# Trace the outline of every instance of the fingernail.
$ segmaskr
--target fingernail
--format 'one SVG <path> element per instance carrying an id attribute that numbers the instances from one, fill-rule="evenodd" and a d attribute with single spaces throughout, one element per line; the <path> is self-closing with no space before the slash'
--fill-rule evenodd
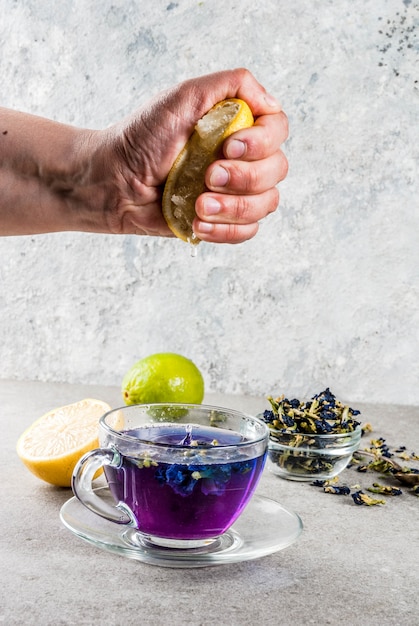
<path id="1" fill-rule="evenodd" d="M 220 166 L 216 166 L 212 172 L 210 178 L 210 183 L 212 187 L 223 187 L 227 184 L 229 177 L 227 170 Z"/>
<path id="2" fill-rule="evenodd" d="M 214 225 L 210 223 L 201 221 L 199 221 L 196 225 L 196 229 L 198 232 L 205 233 L 210 233 L 214 230 Z"/>
<path id="3" fill-rule="evenodd" d="M 279 103 L 277 99 L 270 94 L 269 93 L 265 93 L 264 97 L 265 101 L 269 106 L 277 108 L 281 108 L 281 104 Z"/>
<path id="4" fill-rule="evenodd" d="M 204 199 L 203 207 L 205 215 L 214 215 L 220 212 L 221 208 L 221 204 L 215 199 L 211 197 L 209 197 Z"/>
<path id="5" fill-rule="evenodd" d="M 233 140 L 227 144 L 226 149 L 226 156 L 229 158 L 239 158 L 243 156 L 245 152 L 246 147 L 245 143 L 239 140 Z"/>

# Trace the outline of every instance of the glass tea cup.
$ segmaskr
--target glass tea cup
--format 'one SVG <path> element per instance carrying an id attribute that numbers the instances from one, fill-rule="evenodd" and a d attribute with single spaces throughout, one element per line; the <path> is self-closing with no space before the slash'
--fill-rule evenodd
<path id="1" fill-rule="evenodd" d="M 209 545 L 229 529 L 249 502 L 263 471 L 269 440 L 269 429 L 262 420 L 231 409 L 201 405 L 175 404 L 150 404 L 126 406 L 106 413 L 99 421 L 99 448 L 84 454 L 74 469 L 72 485 L 75 496 L 92 512 L 113 522 L 135 528 L 138 543 L 177 548 L 196 548 Z M 103 468 L 114 502 L 110 502 L 96 491 L 92 482 L 99 468 Z"/>

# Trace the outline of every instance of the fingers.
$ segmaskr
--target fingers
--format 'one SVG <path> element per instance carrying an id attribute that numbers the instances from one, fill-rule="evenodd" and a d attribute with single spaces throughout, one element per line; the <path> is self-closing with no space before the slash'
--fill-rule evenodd
<path id="1" fill-rule="evenodd" d="M 245 69 L 240 68 L 232 71 L 234 78 L 238 80 L 238 88 L 236 96 L 246 101 L 249 105 L 255 117 L 267 114 L 271 114 L 282 110 L 281 104 L 277 101 L 275 97 L 268 93 L 264 87 L 256 80 L 252 73 Z"/>
<path id="2" fill-rule="evenodd" d="M 197 199 L 196 206 L 197 217 L 193 225 L 194 231 L 199 238 L 206 241 L 225 243 L 240 243 L 254 236 L 258 229 L 258 222 L 269 214 L 276 210 L 279 200 L 279 192 L 275 187 L 260 194 L 245 196 L 207 193 L 203 194 Z"/>
<path id="3" fill-rule="evenodd" d="M 141 120 L 150 131 L 150 137 L 154 138 L 156 131 L 163 130 L 162 137 L 173 137 L 161 156 L 165 163 L 165 175 L 167 175 L 171 164 L 190 136 L 198 120 L 202 118 L 216 103 L 228 98 L 240 98 L 248 103 L 259 125 L 259 118 L 266 116 L 274 116 L 280 113 L 282 109 L 276 99 L 269 95 L 265 89 L 248 70 L 239 68 L 210 74 L 187 80 L 170 89 L 157 95 L 146 110 L 141 111 Z M 251 149 L 252 134 L 246 136 L 250 155 Z M 253 141 L 257 141 L 255 135 Z"/>
<path id="4" fill-rule="evenodd" d="M 251 163 L 231 160 L 226 160 L 214 162 L 208 169 L 205 178 L 207 187 L 212 191 L 229 194 L 256 194 L 261 193 L 274 186 L 286 177 L 288 169 L 288 162 L 283 152 L 279 150 L 271 156 L 271 157 Z"/>
<path id="5" fill-rule="evenodd" d="M 288 123 L 286 115 L 283 112 L 269 116 L 263 116 L 257 120 L 254 126 L 235 133 L 225 141 L 223 148 L 226 159 L 217 161 L 210 165 L 207 170 L 205 181 L 209 190 L 223 193 L 244 194 L 255 194 L 260 193 L 274 186 L 286 177 L 288 170 L 288 162 L 280 147 L 288 135 Z"/>
<path id="6" fill-rule="evenodd" d="M 251 72 L 242 68 L 232 70 L 218 72 L 187 81 L 180 85 L 180 89 L 188 94 L 189 100 L 193 103 L 198 118 L 208 111 L 214 104 L 227 98 L 236 97 L 245 100 L 249 105 L 255 117 L 280 112 L 282 107 L 274 97 L 267 93 L 266 89 L 257 81 Z"/>
<path id="7" fill-rule="evenodd" d="M 254 237 L 257 233 L 259 227 L 259 223 L 254 223 L 245 225 L 229 224 L 208 225 L 207 223 L 202 223 L 203 230 L 198 229 L 193 232 L 203 241 L 214 243 L 222 243 L 237 244 L 242 243 Z M 207 226 L 210 226 L 210 231 L 206 230 Z"/>
<path id="8" fill-rule="evenodd" d="M 274 211 L 277 207 L 279 199 L 279 193 L 277 187 L 260 194 L 251 196 L 238 196 L 206 193 L 201 195 L 197 200 L 196 205 L 196 211 L 198 218 L 202 221 L 213 223 L 231 223 L 246 224 L 256 222 L 262 219 Z"/>
<path id="9" fill-rule="evenodd" d="M 223 147 L 225 158 L 212 163 L 207 169 L 205 181 L 209 191 L 199 196 L 195 206 L 197 217 L 194 223 L 194 231 L 201 240 L 223 243 L 240 243 L 252 237 L 257 233 L 259 221 L 278 208 L 279 195 L 276 185 L 287 176 L 288 162 L 280 147 L 288 135 L 288 123 L 286 115 L 282 111 L 269 115 L 263 115 L 257 119 L 253 127 L 239 131 L 226 140 Z"/>
<path id="10" fill-rule="evenodd" d="M 263 159 L 278 150 L 282 143 L 287 139 L 289 130 L 287 117 L 283 111 L 272 115 L 265 115 L 257 119 L 255 123 L 252 127 L 238 131 L 225 140 L 223 147 L 224 157 L 232 159 L 240 159 L 249 161 Z"/>

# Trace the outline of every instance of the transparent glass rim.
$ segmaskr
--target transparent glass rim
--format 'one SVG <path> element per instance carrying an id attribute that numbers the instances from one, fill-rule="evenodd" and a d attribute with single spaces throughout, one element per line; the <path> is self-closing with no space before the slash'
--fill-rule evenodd
<path id="1" fill-rule="evenodd" d="M 261 434 L 254 438 L 232 444 L 220 444 L 212 449 L 223 450 L 242 448 L 269 441 L 269 428 L 265 422 L 256 416 L 248 414 L 238 410 L 219 406 L 204 404 L 180 403 L 148 403 L 142 404 L 125 405 L 107 412 L 100 418 L 99 424 L 109 435 L 128 442 L 139 442 L 158 448 L 166 449 L 171 447 L 181 450 L 191 450 L 191 445 L 174 445 L 138 437 L 130 435 L 115 429 L 106 421 L 108 417 L 121 411 L 125 413 L 137 409 L 161 409 L 169 407 L 175 409 L 189 409 L 204 412 L 209 412 L 214 411 L 229 414 L 235 417 L 243 418 L 252 422 L 261 428 Z M 178 422 L 175 420 L 165 422 L 156 420 L 154 423 L 151 419 L 148 425 L 157 427 L 159 424 L 186 425 L 185 422 Z M 208 445 L 198 445 L 193 447 L 194 450 L 204 449 L 208 449 Z M 140 427 L 147 427 L 146 423 Z M 193 418 L 190 423 L 193 424 Z"/>
<path id="2" fill-rule="evenodd" d="M 286 437 L 286 436 L 293 437 L 300 435 L 306 438 L 318 438 L 322 440 L 328 441 L 332 441 L 343 437 L 351 439 L 351 440 L 360 438 L 362 434 L 362 427 L 360 423 L 353 431 L 350 431 L 338 433 L 309 433 L 294 431 L 296 432 L 288 432 L 277 429 L 269 428 L 270 435 L 273 432 L 281 436 Z"/>

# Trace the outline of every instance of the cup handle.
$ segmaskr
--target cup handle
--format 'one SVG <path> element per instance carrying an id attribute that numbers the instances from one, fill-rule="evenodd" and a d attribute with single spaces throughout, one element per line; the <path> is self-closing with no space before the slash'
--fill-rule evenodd
<path id="1" fill-rule="evenodd" d="M 121 457 L 116 448 L 102 449 L 98 448 L 87 453 L 79 460 L 74 469 L 72 477 L 72 487 L 74 494 L 82 504 L 94 513 L 106 519 L 115 523 L 129 525 L 135 525 L 135 521 L 127 508 L 121 503 L 117 505 L 113 506 L 95 493 L 92 484 L 93 478 L 98 470 L 106 466 L 119 467 L 121 463 Z"/>

